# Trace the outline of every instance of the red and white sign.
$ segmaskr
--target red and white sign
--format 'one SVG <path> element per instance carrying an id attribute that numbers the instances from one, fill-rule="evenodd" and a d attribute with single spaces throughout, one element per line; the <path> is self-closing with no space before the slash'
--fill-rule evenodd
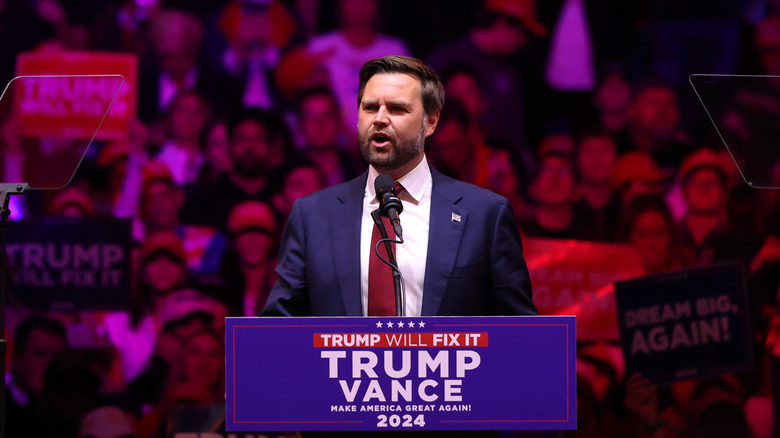
<path id="1" fill-rule="evenodd" d="M 123 139 L 127 137 L 129 122 L 136 116 L 137 98 L 137 55 L 96 52 L 63 52 L 59 53 L 22 53 L 17 59 L 17 78 L 12 80 L 7 91 L 13 94 L 14 109 L 19 118 L 23 135 L 36 138 L 75 139 Z"/>
<path id="2" fill-rule="evenodd" d="M 637 277 L 642 275 L 641 260 L 636 250 L 628 245 L 609 244 L 569 240 L 528 238 L 523 241 L 525 259 L 528 266 L 532 284 L 533 300 L 541 315 L 577 315 L 577 339 L 582 340 L 618 340 L 619 336 L 614 295 L 614 282 Z"/>

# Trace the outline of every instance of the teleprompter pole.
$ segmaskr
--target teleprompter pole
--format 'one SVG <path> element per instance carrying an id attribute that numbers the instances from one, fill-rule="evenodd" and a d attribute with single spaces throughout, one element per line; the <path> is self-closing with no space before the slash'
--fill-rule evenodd
<path id="1" fill-rule="evenodd" d="M 0 438 L 5 438 L 6 420 L 5 414 L 6 410 L 5 402 L 6 392 L 5 376 L 6 374 L 6 363 L 7 343 L 5 337 L 5 301 L 7 280 L 6 275 L 7 256 L 6 255 L 6 239 L 8 219 L 10 213 L 9 206 L 10 196 L 22 194 L 26 192 L 29 188 L 29 184 L 25 183 L 2 183 L 0 186 Z"/>

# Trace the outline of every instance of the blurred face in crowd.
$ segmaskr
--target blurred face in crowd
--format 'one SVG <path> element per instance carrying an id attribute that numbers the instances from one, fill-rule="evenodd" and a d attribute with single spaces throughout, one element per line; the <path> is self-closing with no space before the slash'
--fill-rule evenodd
<path id="1" fill-rule="evenodd" d="M 183 348 L 182 355 L 183 366 L 182 367 L 182 376 L 185 381 L 203 385 L 209 387 L 216 384 L 222 376 L 222 371 L 224 363 L 224 356 L 223 347 L 220 341 L 216 339 L 210 334 L 205 332 L 192 336 L 186 343 Z"/>
<path id="2" fill-rule="evenodd" d="M 208 111 L 205 102 L 196 94 L 192 93 L 188 93 L 176 99 L 171 106 L 170 111 L 170 126 L 171 136 L 174 141 L 195 142 L 199 142 L 207 119 Z"/>
<path id="3" fill-rule="evenodd" d="M 519 22 L 514 18 L 501 15 L 494 23 L 491 27 L 478 30 L 482 33 L 483 48 L 491 53 L 503 56 L 510 56 L 526 45 L 528 41 L 527 37 Z"/>
<path id="4" fill-rule="evenodd" d="M 574 179 L 571 164 L 566 160 L 560 157 L 554 156 L 547 156 L 541 160 L 537 176 L 531 188 L 531 191 L 534 197 L 540 204 L 553 205 L 567 204 L 571 202 L 574 188 Z"/>
<path id="5" fill-rule="evenodd" d="M 184 282 L 186 274 L 185 268 L 181 262 L 166 254 L 157 256 L 147 260 L 143 267 L 143 275 L 146 282 L 153 287 L 156 292 L 163 294 L 169 293 Z"/>
<path id="6" fill-rule="evenodd" d="M 207 136 L 206 153 L 208 162 L 216 169 L 222 171 L 227 171 L 231 168 L 231 164 L 227 149 L 228 143 L 227 126 L 223 121 L 212 126 Z"/>
<path id="7" fill-rule="evenodd" d="M 679 121 L 679 114 L 676 97 L 672 89 L 664 87 L 651 87 L 641 92 L 629 108 L 629 121 L 642 132 L 649 134 L 654 139 L 660 140 L 669 139 L 676 129 Z"/>
<path id="8" fill-rule="evenodd" d="M 14 380 L 20 388 L 30 395 L 39 395 L 43 389 L 44 375 L 47 366 L 56 355 L 66 350 L 67 342 L 63 336 L 49 333 L 41 329 L 34 329 L 30 334 L 24 351 L 15 351 L 13 357 L 12 368 Z"/>
<path id="9" fill-rule="evenodd" d="M 177 11 L 171 11 L 160 14 L 152 24 L 152 35 L 155 48 L 159 58 L 162 70 L 170 75 L 173 80 L 182 81 L 195 65 L 202 37 L 202 32 L 198 19 L 190 14 Z"/>
<path id="10" fill-rule="evenodd" d="M 483 94 L 477 79 L 466 73 L 456 73 L 449 78 L 445 84 L 445 94 L 449 97 L 459 100 L 465 107 L 468 113 L 472 123 L 478 122 L 487 108 L 487 102 Z"/>
<path id="11" fill-rule="evenodd" d="M 594 99 L 594 105 L 599 109 L 602 127 L 609 132 L 614 132 L 622 130 L 625 126 L 627 122 L 626 108 L 630 99 L 630 86 L 627 80 L 622 76 L 617 74 L 613 74 L 606 77 L 597 89 Z"/>
<path id="12" fill-rule="evenodd" d="M 717 214 L 725 207 L 726 201 L 726 192 L 720 175 L 716 170 L 704 168 L 696 171 L 690 176 L 683 188 L 683 192 L 690 211 L 693 213 L 706 214 Z"/>
<path id="13" fill-rule="evenodd" d="M 291 171 L 286 178 L 283 190 L 284 196 L 292 202 L 300 198 L 308 195 L 324 188 L 323 180 L 317 168 L 309 166 L 299 166 Z"/>
<path id="14" fill-rule="evenodd" d="M 301 105 L 301 122 L 300 126 L 306 142 L 307 147 L 320 148 L 327 148 L 335 145 L 340 128 L 341 119 L 337 103 L 329 96 L 322 94 L 315 94 L 307 98 Z"/>
<path id="15" fill-rule="evenodd" d="M 234 171 L 239 176 L 246 178 L 255 178 L 263 175 L 266 170 L 265 162 L 269 155 L 270 151 L 270 146 L 267 129 L 260 123 L 254 120 L 244 120 L 235 127 L 231 141 L 229 150 Z"/>
<path id="16" fill-rule="evenodd" d="M 377 18 L 379 10 L 377 0 L 341 0 L 339 4 L 340 8 L 342 27 L 346 29 L 354 29 L 373 30 L 376 26 Z"/>
<path id="17" fill-rule="evenodd" d="M 582 140 L 579 148 L 578 163 L 579 170 L 583 180 L 590 181 L 610 181 L 617 158 L 616 147 L 613 140 L 608 136 L 600 136 L 598 137 L 588 137 Z"/>
<path id="18" fill-rule="evenodd" d="M 646 273 L 650 273 L 659 272 L 668 265 L 671 240 L 669 225 L 664 217 L 659 211 L 649 210 L 640 214 L 636 219 L 631 230 L 629 238 L 631 244 L 636 248 L 642 259 L 643 265 Z"/>
<path id="19" fill-rule="evenodd" d="M 253 229 L 249 229 L 238 234 L 235 239 L 235 246 L 243 265 L 247 267 L 257 268 L 268 262 L 268 257 L 273 244 L 273 238 L 270 232 Z"/>
<path id="20" fill-rule="evenodd" d="M 431 135 L 435 130 L 439 112 L 429 115 L 424 114 L 422 101 L 420 80 L 410 75 L 393 73 L 374 75 L 367 81 L 359 108 L 358 129 L 361 152 L 366 161 L 381 172 L 398 171 L 400 177 L 415 167 L 422 159 L 425 138 Z"/>
<path id="21" fill-rule="evenodd" d="M 169 182 L 161 181 L 154 181 L 146 184 L 143 196 L 143 212 L 145 225 L 154 231 L 173 229 L 179 224 L 179 214 L 184 201 L 184 196 L 182 191 Z"/>
<path id="22" fill-rule="evenodd" d="M 463 127 L 455 120 L 451 120 L 446 123 L 438 127 L 437 131 L 432 138 L 431 154 L 434 155 L 437 162 L 444 166 L 446 170 L 457 173 L 463 172 L 473 160 L 474 150 Z"/>

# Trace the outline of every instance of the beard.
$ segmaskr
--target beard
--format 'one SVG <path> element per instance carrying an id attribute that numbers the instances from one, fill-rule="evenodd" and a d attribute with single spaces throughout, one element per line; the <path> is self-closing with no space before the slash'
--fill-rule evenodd
<path id="1" fill-rule="evenodd" d="M 363 157 L 366 161 L 378 171 L 383 172 L 391 171 L 399 168 L 408 163 L 418 156 L 423 152 L 425 139 L 425 122 L 423 122 L 420 131 L 416 136 L 399 140 L 394 132 L 385 131 L 391 146 L 388 150 L 379 152 L 373 149 L 371 143 L 371 136 L 376 132 L 373 130 L 359 134 L 360 149 Z"/>

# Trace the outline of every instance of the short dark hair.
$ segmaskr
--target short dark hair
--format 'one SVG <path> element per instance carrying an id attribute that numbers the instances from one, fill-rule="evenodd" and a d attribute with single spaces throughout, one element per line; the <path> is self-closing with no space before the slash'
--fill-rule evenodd
<path id="1" fill-rule="evenodd" d="M 235 133 L 235 129 L 243 122 L 249 120 L 257 122 L 265 128 L 268 137 L 268 141 L 271 142 L 279 138 L 283 129 L 280 125 L 281 118 L 272 111 L 254 108 L 240 108 L 238 111 L 232 114 L 227 123 L 228 139 L 232 141 Z"/>
<path id="2" fill-rule="evenodd" d="M 336 108 L 338 110 L 340 110 L 340 106 L 337 98 L 331 88 L 326 86 L 318 86 L 305 89 L 296 94 L 295 99 L 295 109 L 299 116 L 303 109 L 303 105 L 310 97 L 321 96 L 330 100 Z"/>
<path id="3" fill-rule="evenodd" d="M 454 76 L 461 75 L 465 75 L 473 79 L 476 83 L 480 91 L 480 92 L 484 92 L 484 88 L 482 76 L 477 70 L 470 66 L 466 64 L 456 64 L 447 69 L 445 73 L 441 77 L 444 84 L 451 80 Z"/>
<path id="4" fill-rule="evenodd" d="M 55 336 L 60 336 L 64 339 L 67 339 L 66 330 L 64 326 L 60 321 L 46 317 L 33 315 L 27 317 L 16 327 L 14 339 L 14 348 L 15 354 L 20 354 L 24 353 L 28 345 L 30 337 L 35 330 L 40 330 L 48 334 Z"/>
<path id="5" fill-rule="evenodd" d="M 357 103 L 360 106 L 366 84 L 371 77 L 378 74 L 398 73 L 412 75 L 421 81 L 421 97 L 425 114 L 429 115 L 443 109 L 445 97 L 443 86 L 438 74 L 431 68 L 417 58 L 395 55 L 368 60 L 360 70 L 359 79 L 359 87 Z"/>

